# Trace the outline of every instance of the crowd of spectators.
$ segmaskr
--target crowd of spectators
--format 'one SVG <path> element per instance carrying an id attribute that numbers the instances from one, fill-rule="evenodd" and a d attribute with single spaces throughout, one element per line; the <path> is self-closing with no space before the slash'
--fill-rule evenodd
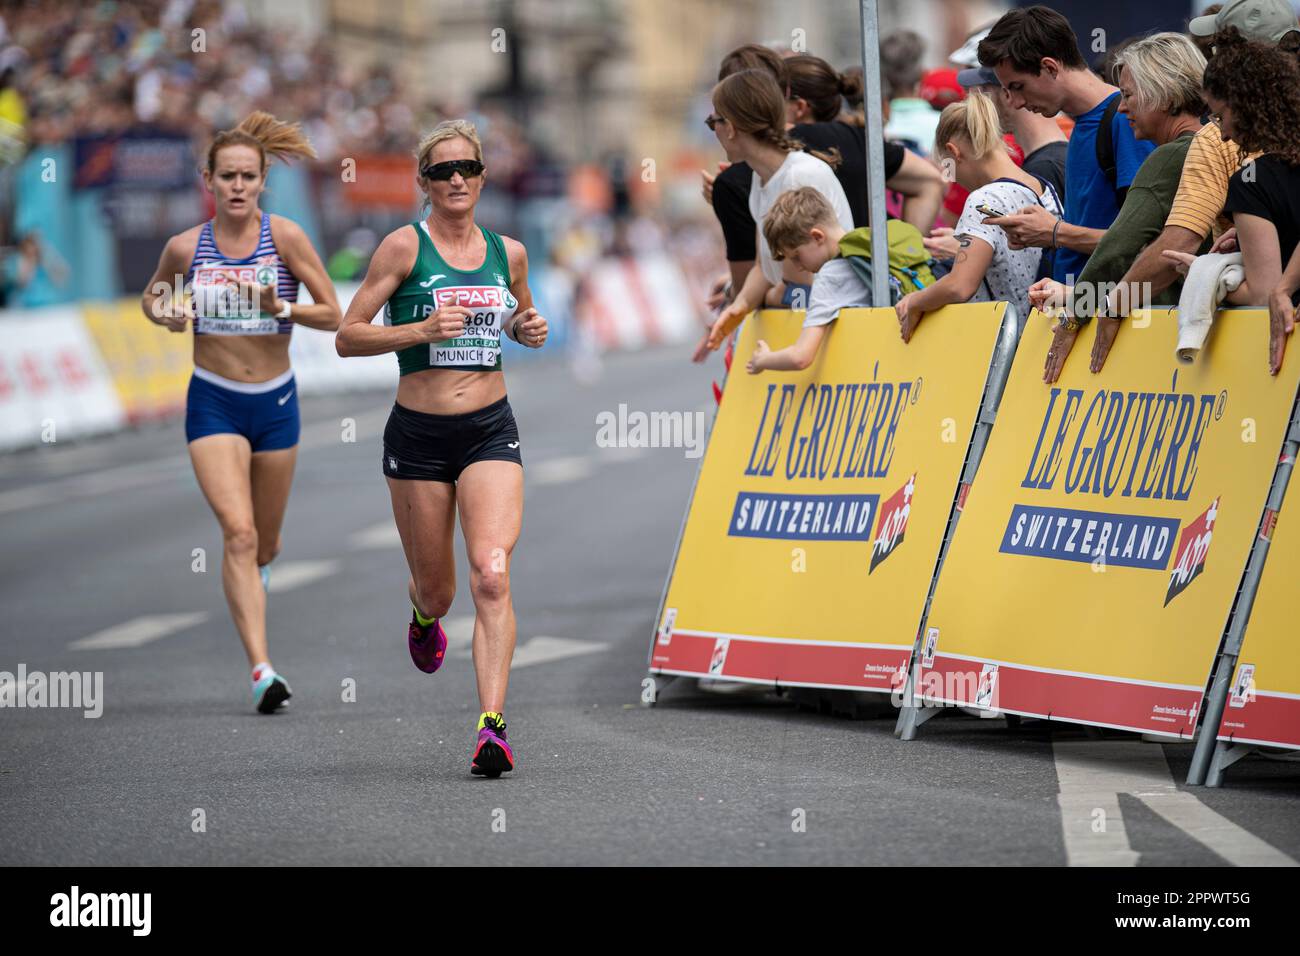
<path id="1" fill-rule="evenodd" d="M 757 305 L 804 302 L 809 326 L 824 326 L 839 308 L 867 304 L 896 306 L 902 339 L 909 341 L 926 312 L 961 301 L 1009 301 L 1023 321 L 1035 306 L 1056 319 L 1042 377 L 1054 383 L 1085 324 L 1097 320 L 1089 368 L 1100 371 L 1122 325 L 1137 309 L 1179 305 L 1179 355 L 1188 361 L 1204 342 L 1215 310 L 1226 304 L 1270 307 L 1269 372 L 1276 374 L 1296 318 L 1300 287 L 1300 23 L 1289 0 L 1232 0 L 1188 21 L 1186 33 L 1165 32 L 1126 38 L 1090 67 L 1069 20 L 1046 5 L 1015 9 L 970 36 L 943 69 L 923 70 L 920 37 L 905 31 L 883 38 L 881 50 L 887 189 L 904 157 L 923 157 L 944 175 L 943 209 L 890 221 L 892 301 L 873 303 L 865 285 L 844 269 L 813 268 L 834 260 L 869 260 L 868 247 L 846 232 L 868 226 L 863 167 L 844 177 L 844 149 L 853 137 L 830 138 L 826 129 L 861 126 L 861 83 L 840 84 L 840 97 L 817 108 L 812 125 L 799 125 L 811 55 L 779 56 L 751 44 L 724 58 L 708 121 L 731 164 L 719 175 L 704 174 L 704 191 L 727 237 L 730 275 L 718 281 L 719 316 L 694 355 L 700 361 Z M 906 287 L 892 261 L 894 249 L 914 238 L 934 257 L 925 265 L 933 277 Z M 748 369 L 803 367 L 780 357 L 774 366 L 761 346 Z M 759 263 L 738 237 L 756 237 Z"/>

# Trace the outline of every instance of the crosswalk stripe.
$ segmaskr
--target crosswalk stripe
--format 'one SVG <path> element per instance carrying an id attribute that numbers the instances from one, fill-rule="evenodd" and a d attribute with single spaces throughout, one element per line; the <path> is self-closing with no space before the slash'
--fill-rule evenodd
<path id="1" fill-rule="evenodd" d="M 1172 776 L 1162 745 L 1123 739 L 1119 741 L 1058 741 L 1052 744 L 1060 789 L 1058 797 L 1069 865 L 1077 866 L 1100 865 L 1135 866 L 1140 855 L 1132 850 L 1119 808 L 1118 795 L 1123 792 L 1136 798 L 1174 826 L 1233 865 L 1296 866 L 1298 862 L 1205 805 L 1195 794 L 1179 790 Z M 1097 808 L 1105 810 L 1104 828 L 1093 827 Z"/>
<path id="2" fill-rule="evenodd" d="M 340 564 L 339 560 L 330 559 L 326 560 L 315 560 L 276 562 L 271 565 L 269 592 L 273 594 L 282 593 L 306 585 L 333 574 L 338 571 Z"/>
<path id="3" fill-rule="evenodd" d="M 349 538 L 349 546 L 354 549 L 361 550 L 384 550 L 401 547 L 401 539 L 396 526 L 391 518 L 370 527 L 353 533 Z"/>
<path id="4" fill-rule="evenodd" d="M 607 650 L 608 644 L 548 636 L 535 636 L 516 648 L 511 665 L 512 669 L 554 662 L 567 658 Z"/>
<path id="5" fill-rule="evenodd" d="M 145 615 L 105 629 L 71 643 L 69 650 L 100 650 L 138 647 L 194 626 L 209 618 L 207 611 L 181 613 Z"/>
<path id="6" fill-rule="evenodd" d="M 525 478 L 535 484 L 544 485 L 561 484 L 587 477 L 594 470 L 592 462 L 588 458 L 580 456 L 554 458 L 540 462 L 530 468 L 525 467 Z"/>

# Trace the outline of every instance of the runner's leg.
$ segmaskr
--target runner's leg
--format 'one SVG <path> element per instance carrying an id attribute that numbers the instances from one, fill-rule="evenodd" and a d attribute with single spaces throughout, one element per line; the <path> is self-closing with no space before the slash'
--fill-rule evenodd
<path id="1" fill-rule="evenodd" d="M 499 460 L 481 460 L 468 465 L 461 473 L 457 487 L 457 497 L 470 567 L 470 585 L 476 611 L 473 650 L 481 711 L 503 713 L 511 662 L 516 639 L 516 623 L 510 595 L 510 562 L 521 528 L 523 496 L 523 471 L 518 463 Z"/>
<path id="2" fill-rule="evenodd" d="M 256 563 L 259 567 L 269 564 L 281 550 L 281 529 L 287 505 L 296 463 L 297 445 L 289 448 L 254 453 L 251 457 L 251 488 L 254 520 L 258 542 Z"/>
<path id="3" fill-rule="evenodd" d="M 247 439 L 240 435 L 221 433 L 198 438 L 188 446 L 197 480 L 221 527 L 223 538 L 222 582 L 232 618 L 249 660 L 250 667 L 268 660 L 265 621 L 266 602 L 257 565 L 259 543 L 252 496 L 251 469 L 251 448 Z"/>
<path id="4" fill-rule="evenodd" d="M 453 548 L 455 517 L 456 486 L 448 482 L 387 478 L 395 520 L 411 574 L 407 584 L 411 602 L 424 618 L 441 618 L 448 612 L 455 594 L 455 566 Z"/>

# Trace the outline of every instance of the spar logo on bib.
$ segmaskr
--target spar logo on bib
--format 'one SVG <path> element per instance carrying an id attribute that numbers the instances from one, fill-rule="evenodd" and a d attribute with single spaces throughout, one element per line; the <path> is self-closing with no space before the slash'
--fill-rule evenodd
<path id="1" fill-rule="evenodd" d="M 434 289 L 431 293 L 437 306 L 442 307 L 455 305 L 473 309 L 491 308 L 496 309 L 513 309 L 518 303 L 507 289 L 493 286 L 455 286 Z"/>

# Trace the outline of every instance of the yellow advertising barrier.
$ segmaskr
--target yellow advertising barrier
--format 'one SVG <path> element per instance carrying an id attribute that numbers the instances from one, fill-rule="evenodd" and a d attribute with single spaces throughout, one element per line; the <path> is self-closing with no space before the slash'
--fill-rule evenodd
<path id="1" fill-rule="evenodd" d="M 894 309 L 842 310 L 811 367 L 801 372 L 746 373 L 744 365 L 760 337 L 776 350 L 793 343 L 801 330 L 802 312 L 765 311 L 750 316 L 741 330 L 730 375 L 700 468 L 650 649 L 650 673 L 798 686 L 889 692 L 903 683 L 996 353 L 1004 372 L 1014 340 L 1014 326 L 1000 339 L 1005 303 L 957 305 L 926 316 L 910 344 L 902 343 Z"/>
<path id="2" fill-rule="evenodd" d="M 142 313 L 138 298 L 111 303 L 82 305 L 85 322 L 107 365 L 129 421 L 134 422 L 176 413 L 184 408 L 192 366 L 192 334 L 173 333 L 150 322 Z"/>
<path id="3" fill-rule="evenodd" d="M 1219 313 L 1206 347 L 1191 366 L 1176 361 L 1177 316 L 1157 309 L 1146 327 L 1125 327 L 1100 374 L 1088 372 L 1093 332 L 1080 335 L 1056 385 L 1042 383 L 1043 360 L 1052 337 L 1047 318 L 1034 312 L 1023 334 L 988 446 L 942 568 L 915 663 L 913 705 L 928 701 L 1180 737 L 1190 737 L 1269 491 L 1300 379 L 1300 350 L 1291 349 L 1280 375 L 1267 375 L 1268 312 L 1247 310 Z M 903 736 L 921 719 L 914 709 L 899 718 Z"/>
<path id="4" fill-rule="evenodd" d="M 1218 728 L 1218 740 L 1231 745 L 1262 745 L 1300 750 L 1300 643 L 1296 639 L 1296 571 L 1300 563 L 1300 489 L 1293 489 L 1278 512 L 1267 512 L 1260 535 L 1273 537 L 1255 598 L 1251 608 L 1223 716 Z M 1220 768 L 1230 761 L 1220 760 Z"/>

